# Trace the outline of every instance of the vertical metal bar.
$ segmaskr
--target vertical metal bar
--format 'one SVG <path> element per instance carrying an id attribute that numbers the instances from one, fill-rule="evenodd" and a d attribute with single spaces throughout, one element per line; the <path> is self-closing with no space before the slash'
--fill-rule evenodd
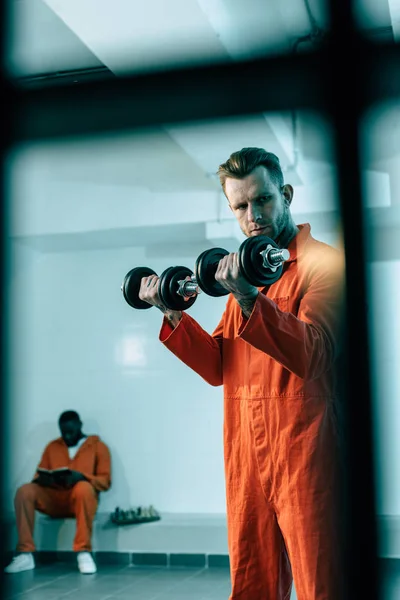
<path id="1" fill-rule="evenodd" d="M 374 471 L 374 454 L 372 430 L 372 410 L 366 301 L 367 296 L 365 254 L 364 215 L 361 188 L 361 172 L 359 142 L 359 128 L 361 114 L 364 106 L 368 72 L 363 68 L 362 45 L 360 37 L 355 28 L 351 2 L 347 0 L 330 0 L 333 49 L 335 53 L 330 62 L 329 76 L 326 80 L 329 111 L 332 117 L 338 175 L 338 187 L 346 260 L 346 323 L 344 333 L 344 354 L 343 369 L 340 374 L 342 386 L 345 466 L 344 481 L 344 496 L 345 510 L 343 524 L 343 563 L 348 600 L 359 598 L 363 588 L 362 597 L 366 600 L 378 598 L 377 538 L 376 525 Z M 343 87 L 346 80 L 353 83 L 347 94 Z"/>

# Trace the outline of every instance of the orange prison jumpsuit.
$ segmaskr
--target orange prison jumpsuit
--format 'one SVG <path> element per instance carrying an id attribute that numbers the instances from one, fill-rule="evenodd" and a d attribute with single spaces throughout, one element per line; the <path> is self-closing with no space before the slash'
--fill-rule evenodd
<path id="1" fill-rule="evenodd" d="M 312 238 L 309 225 L 305 223 L 289 246 L 291 256 L 280 279 L 269 287 L 261 288 L 250 318 L 246 320 L 233 296 L 229 296 L 224 315 L 211 337 L 185 312 L 175 330 L 164 320 L 159 337 L 166 347 L 213 386 L 224 385 L 224 441 L 228 534 L 232 587 L 231 600 L 290 600 L 293 574 L 298 600 L 341 600 L 340 576 L 336 513 L 336 491 L 338 487 L 338 435 L 336 420 L 333 367 L 337 354 L 337 336 L 341 321 L 341 284 L 343 280 L 343 259 L 338 251 Z"/>
<path id="2" fill-rule="evenodd" d="M 39 465 L 40 468 L 51 469 L 66 467 L 82 473 L 88 481 L 79 482 L 71 489 L 65 490 L 43 487 L 35 483 L 25 484 L 18 489 L 15 498 L 15 506 L 18 536 L 17 552 L 33 552 L 35 548 L 33 537 L 35 509 L 52 517 L 75 517 L 77 524 L 73 548 L 75 552 L 91 551 L 91 543 L 92 525 L 97 509 L 99 493 L 108 490 L 111 485 L 111 463 L 109 449 L 96 435 L 88 436 L 80 447 L 72 461 L 69 457 L 68 448 L 61 437 L 49 443 L 45 449 Z"/>

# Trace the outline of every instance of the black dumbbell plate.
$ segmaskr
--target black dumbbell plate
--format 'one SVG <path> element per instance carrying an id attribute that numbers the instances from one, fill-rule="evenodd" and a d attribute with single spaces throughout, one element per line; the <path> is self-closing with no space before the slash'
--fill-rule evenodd
<path id="1" fill-rule="evenodd" d="M 186 300 L 177 293 L 179 288 L 179 281 L 184 280 L 187 276 L 191 277 L 193 273 L 191 270 L 183 266 L 178 266 L 174 267 L 170 267 L 163 272 L 160 277 L 160 290 L 159 292 L 160 298 L 164 305 L 171 310 L 186 310 L 192 306 L 197 299 L 197 295 L 191 297 Z"/>
<path id="2" fill-rule="evenodd" d="M 267 248 L 268 245 L 278 248 L 277 244 L 271 239 L 266 236 L 257 236 L 249 238 L 242 243 L 239 249 L 239 262 L 241 271 L 247 280 L 253 285 L 257 287 L 274 284 L 281 276 L 283 269 L 282 265 L 273 271 L 269 268 L 263 266 L 263 259 L 260 253 Z"/>
<path id="3" fill-rule="evenodd" d="M 204 293 L 210 296 L 217 297 L 228 295 L 230 292 L 215 280 L 215 274 L 220 260 L 230 252 L 222 248 L 211 248 L 200 254 L 196 261 L 195 268 L 195 274 L 196 280 L 199 286 Z"/>
<path id="4" fill-rule="evenodd" d="M 136 267 L 127 273 L 121 287 L 126 302 L 132 307 L 138 309 L 148 309 L 152 307 L 152 305 L 144 301 L 139 298 L 139 292 L 142 278 L 152 275 L 156 275 L 155 271 L 147 267 Z"/>

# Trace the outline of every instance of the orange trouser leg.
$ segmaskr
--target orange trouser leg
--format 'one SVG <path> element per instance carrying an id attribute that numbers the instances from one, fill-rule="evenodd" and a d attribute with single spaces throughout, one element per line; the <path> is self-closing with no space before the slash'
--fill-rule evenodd
<path id="1" fill-rule="evenodd" d="M 33 552 L 35 548 L 33 537 L 35 518 L 35 509 L 52 517 L 76 517 L 76 532 L 73 549 L 77 552 L 91 550 L 91 544 L 92 526 L 98 503 L 97 494 L 89 482 L 79 482 L 70 490 L 66 491 L 43 487 L 34 483 L 24 485 L 18 489 L 15 498 L 15 507 L 18 535 L 17 552 Z"/>
<path id="2" fill-rule="evenodd" d="M 64 516 L 67 509 L 67 493 L 65 492 L 44 487 L 34 483 L 29 483 L 20 487 L 17 491 L 14 502 L 18 535 L 18 539 L 17 552 L 33 552 L 35 548 L 33 537 L 35 518 L 35 510 L 39 511 L 54 517 Z"/>
<path id="3" fill-rule="evenodd" d="M 89 482 L 78 482 L 71 491 L 70 500 L 70 509 L 72 513 L 76 518 L 77 524 L 76 533 L 73 546 L 74 552 L 86 551 L 90 551 L 92 547 L 91 543 L 92 527 L 98 504 L 98 500 L 97 493 Z"/>
<path id="4" fill-rule="evenodd" d="M 309 502 L 301 506 L 293 506 L 290 497 L 286 499 L 278 518 L 285 540 L 291 564 L 297 596 L 298 600 L 337 600 L 344 597 L 343 592 L 343 583 L 341 579 L 339 526 L 335 508 L 331 506 L 328 492 L 315 498 L 310 494 Z"/>
<path id="5" fill-rule="evenodd" d="M 240 519 L 228 519 L 228 537 L 230 553 L 231 577 L 232 590 L 230 600 L 289 600 L 292 586 L 292 578 L 291 569 L 283 538 L 277 523 L 274 511 L 264 500 L 263 506 L 259 507 L 256 515 L 243 513 Z"/>
<path id="6" fill-rule="evenodd" d="M 269 483 L 263 489 L 256 452 L 260 437 L 260 430 L 255 427 L 252 413 L 254 405 L 259 409 L 264 404 L 247 399 L 235 400 L 225 399 L 224 447 L 226 487 L 228 535 L 232 589 L 230 600 L 289 600 L 292 584 L 292 574 L 283 538 L 277 522 L 274 506 L 269 501 Z M 264 420 L 261 419 L 261 438 L 264 439 Z"/>

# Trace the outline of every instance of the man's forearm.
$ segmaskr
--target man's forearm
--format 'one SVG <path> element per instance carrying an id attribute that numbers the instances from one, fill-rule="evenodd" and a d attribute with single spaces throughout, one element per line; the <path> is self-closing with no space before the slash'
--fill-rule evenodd
<path id="1" fill-rule="evenodd" d="M 156 306 L 163 314 L 168 321 L 171 326 L 171 327 L 175 328 L 178 324 L 182 317 L 182 312 L 180 311 L 175 311 L 171 310 L 161 304 Z"/>
<path id="2" fill-rule="evenodd" d="M 243 296 L 244 295 L 233 294 L 241 309 L 243 314 L 246 318 L 250 318 L 252 312 L 256 301 L 258 296 L 258 289 L 254 294 Z"/>

